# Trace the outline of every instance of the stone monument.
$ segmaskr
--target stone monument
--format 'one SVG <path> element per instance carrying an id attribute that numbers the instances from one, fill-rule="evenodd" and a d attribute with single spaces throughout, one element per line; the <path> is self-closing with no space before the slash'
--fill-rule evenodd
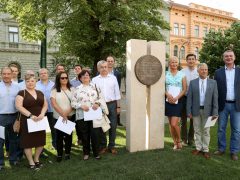
<path id="1" fill-rule="evenodd" d="M 138 40 L 132 39 L 127 42 L 127 53 L 126 90 L 127 109 L 126 120 L 126 131 L 127 149 L 131 152 L 141 151 L 153 149 L 160 149 L 164 147 L 164 120 L 165 98 L 165 59 L 166 53 L 165 46 L 166 48 L 165 42 L 153 41 L 148 42 L 145 40 Z"/>

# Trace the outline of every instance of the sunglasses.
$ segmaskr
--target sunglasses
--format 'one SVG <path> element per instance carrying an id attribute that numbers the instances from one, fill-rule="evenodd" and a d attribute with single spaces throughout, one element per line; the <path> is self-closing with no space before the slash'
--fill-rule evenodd
<path id="1" fill-rule="evenodd" d="M 59 79 L 63 80 L 66 79 L 67 81 L 68 77 L 62 77 Z"/>

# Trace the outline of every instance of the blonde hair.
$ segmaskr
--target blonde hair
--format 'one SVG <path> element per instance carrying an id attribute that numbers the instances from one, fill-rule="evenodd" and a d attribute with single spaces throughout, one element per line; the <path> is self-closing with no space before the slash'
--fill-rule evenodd
<path id="1" fill-rule="evenodd" d="M 36 81 L 36 79 L 35 75 L 31 74 L 27 74 L 24 76 L 25 78 L 24 77 L 25 81 L 30 80 L 28 79 L 34 78 Z"/>
<path id="2" fill-rule="evenodd" d="M 171 56 L 173 57 L 170 57 L 168 62 L 170 65 L 171 61 L 176 60 L 179 64 L 178 59 L 176 56 Z"/>

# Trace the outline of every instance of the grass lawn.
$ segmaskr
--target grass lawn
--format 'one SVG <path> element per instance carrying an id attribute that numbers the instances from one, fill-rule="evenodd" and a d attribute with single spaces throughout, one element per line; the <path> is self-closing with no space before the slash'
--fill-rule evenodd
<path id="1" fill-rule="evenodd" d="M 73 146 L 71 160 L 58 163 L 55 162 L 55 158 L 56 151 L 48 151 L 49 158 L 41 161 L 44 163 L 44 167 L 38 172 L 34 172 L 26 168 L 27 163 L 26 159 L 22 161 L 19 167 L 15 167 L 13 168 L 9 167 L 7 159 L 6 162 L 7 166 L 4 171 L 0 172 L 0 180 L 8 180 L 13 179 L 17 180 L 24 179 L 42 179 L 40 180 L 49 179 L 55 179 L 59 180 L 64 179 L 141 179 L 202 179 L 240 179 L 240 160 L 236 162 L 232 161 L 228 152 L 221 157 L 212 156 L 210 160 L 204 159 L 203 156 L 194 156 L 190 154 L 194 147 L 187 147 L 180 151 L 176 152 L 172 151 L 172 141 L 169 134 L 168 128 L 166 125 L 165 132 L 165 148 L 161 150 L 155 150 L 143 152 L 129 153 L 125 148 L 126 141 L 125 138 L 125 128 L 119 128 L 116 141 L 118 150 L 119 151 L 118 155 L 113 155 L 109 154 L 103 155 L 100 161 L 91 158 L 87 161 L 82 161 L 82 150 L 78 147 Z M 217 128 L 215 127 L 211 129 L 211 137 L 210 152 L 216 151 L 216 140 L 217 142 L 216 134 Z M 50 148 L 50 137 L 48 133 L 48 141 L 46 147 L 49 150 Z M 229 128 L 228 130 L 228 143 L 229 141 Z"/>

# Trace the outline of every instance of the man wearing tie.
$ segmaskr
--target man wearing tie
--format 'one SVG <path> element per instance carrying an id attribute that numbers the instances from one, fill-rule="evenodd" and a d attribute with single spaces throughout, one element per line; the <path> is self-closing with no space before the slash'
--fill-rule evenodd
<path id="1" fill-rule="evenodd" d="M 240 77 L 239 79 L 240 73 L 240 68 L 235 66 L 234 62 L 235 60 L 235 55 L 232 50 L 228 50 L 223 53 L 223 58 L 225 66 L 217 70 L 216 70 L 214 78 L 217 82 L 218 89 L 219 95 L 218 101 L 219 105 L 219 113 L 218 136 L 218 150 L 213 154 L 218 155 L 223 155 L 226 149 L 226 129 L 228 122 L 228 116 L 230 115 L 231 134 L 230 143 L 230 151 L 232 160 L 238 160 L 237 152 L 239 152 L 240 140 Z"/>
<path id="2" fill-rule="evenodd" d="M 192 151 L 192 155 L 197 155 L 202 152 L 205 158 L 208 159 L 210 158 L 209 152 L 210 132 L 210 127 L 205 128 L 206 121 L 209 116 L 213 116 L 213 120 L 217 115 L 218 117 L 218 97 L 217 84 L 215 80 L 210 79 L 206 78 L 208 77 L 208 68 L 207 64 L 203 63 L 202 63 L 198 65 L 198 68 L 199 78 L 196 79 L 191 81 L 189 87 L 187 98 L 187 113 L 190 118 L 193 118 L 193 122 L 195 139 L 196 149 Z"/>

